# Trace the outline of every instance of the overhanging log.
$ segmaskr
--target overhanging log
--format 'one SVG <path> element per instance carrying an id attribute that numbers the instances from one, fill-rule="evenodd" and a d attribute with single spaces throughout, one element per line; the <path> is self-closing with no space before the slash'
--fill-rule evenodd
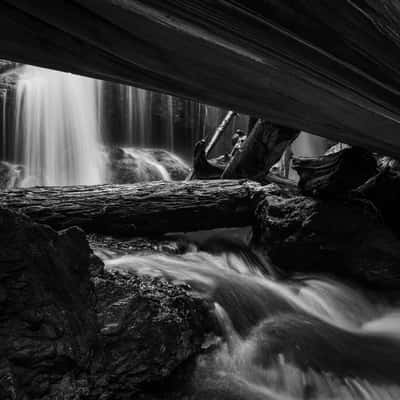
<path id="1" fill-rule="evenodd" d="M 311 1 L 271 0 L 256 2 L 226 0 L 93 0 L 67 1 L 57 0 L 20 1 L 0 0 L 0 57 L 121 82 L 192 98 L 238 111 L 263 116 L 274 123 L 306 131 L 396 156 L 400 153 L 400 70 L 400 38 L 397 33 L 400 22 L 400 8 L 396 0 Z"/>
<path id="2" fill-rule="evenodd" d="M 130 185 L 108 185 L 65 187 L 40 187 L 25 189 L 16 189 L 0 193 L 0 206 L 23 212 L 37 222 L 47 224 L 56 229 L 63 229 L 73 226 L 79 226 L 87 232 L 95 232 L 122 235 L 149 235 L 170 232 L 190 231 L 223 227 L 247 226 L 252 223 L 254 207 L 253 199 L 262 187 L 255 182 L 245 181 L 214 180 L 213 181 L 169 182 L 154 182 Z"/>

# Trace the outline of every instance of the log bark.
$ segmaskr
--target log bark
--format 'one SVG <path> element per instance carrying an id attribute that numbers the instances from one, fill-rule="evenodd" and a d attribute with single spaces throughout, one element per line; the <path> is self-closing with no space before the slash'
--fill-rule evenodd
<path id="1" fill-rule="evenodd" d="M 292 166 L 300 176 L 299 187 L 302 193 L 308 195 L 337 197 L 346 196 L 352 190 L 361 185 L 377 173 L 377 164 L 376 160 L 370 152 L 362 149 L 353 147 L 319 157 L 311 158 L 294 158 Z"/>
<path id="2" fill-rule="evenodd" d="M 256 124 L 246 140 L 242 148 L 235 154 L 222 175 L 222 179 L 245 178 L 264 181 L 266 175 L 272 166 L 279 161 L 284 151 L 299 134 L 299 130 L 274 125 L 264 119 L 260 119 Z"/>
<path id="3" fill-rule="evenodd" d="M 27 1 L 1 0 L 0 5 L 0 50 L 2 57 L 25 63 L 34 64 L 166 92 L 241 112 L 265 117 L 277 124 L 289 126 L 344 142 L 371 148 L 382 153 L 397 156 L 400 150 L 399 128 L 400 108 L 398 99 L 400 88 L 400 39 L 397 33 L 400 17 L 400 11 L 397 0 L 338 0 L 333 8 L 331 1 L 285 0 L 266 0 L 261 2 L 198 0 L 89 0 L 73 1 L 53 0 Z"/>
<path id="4" fill-rule="evenodd" d="M 137 235 L 160 234 L 167 232 L 189 231 L 214 228 L 250 225 L 252 221 L 253 199 L 261 187 L 256 182 L 215 180 L 213 181 L 172 182 L 156 182 L 128 185 L 112 185 L 61 187 L 41 187 L 25 189 L 16 189 L 0 193 L 0 205 L 14 210 L 18 210 L 28 215 L 35 221 L 49 225 L 56 229 L 62 229 L 73 226 L 78 226 L 88 232 L 94 232 L 124 235 Z"/>

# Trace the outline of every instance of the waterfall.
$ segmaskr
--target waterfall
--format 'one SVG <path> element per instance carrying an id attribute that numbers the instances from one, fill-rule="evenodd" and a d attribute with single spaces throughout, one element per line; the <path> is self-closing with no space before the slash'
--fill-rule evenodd
<path id="1" fill-rule="evenodd" d="M 1 150 L 1 159 L 5 160 L 7 156 L 7 90 L 3 90 L 2 109 L 2 131 Z"/>
<path id="2" fill-rule="evenodd" d="M 97 115 L 97 107 L 98 97 L 96 89 L 97 81 L 67 73 L 59 72 L 36 67 L 26 66 L 21 77 L 18 81 L 16 92 L 16 105 L 15 160 L 25 165 L 27 178 L 22 185 L 60 185 L 99 184 L 104 182 L 104 176 L 100 138 L 99 121 Z"/>
<path id="3" fill-rule="evenodd" d="M 0 152 L 0 161 L 6 161 L 23 166 L 20 185 L 65 185 L 109 183 L 113 173 L 103 156 L 114 146 L 161 149 L 171 151 L 190 163 L 195 143 L 201 139 L 211 135 L 223 119 L 227 111 L 213 106 L 202 104 L 193 100 L 183 99 L 130 86 L 92 79 L 32 66 L 22 66 L 13 72 L 14 83 L 10 87 L 10 93 L 2 93 Z M 231 137 L 236 125 L 232 124 L 214 149 L 213 156 L 225 153 L 231 149 Z M 237 118 L 238 128 L 247 129 L 247 115 Z M 137 152 L 134 159 L 139 159 L 144 153 Z M 148 164 L 149 160 L 145 157 L 141 164 Z"/>
<path id="4" fill-rule="evenodd" d="M 124 143 L 130 145 L 145 146 L 151 144 L 152 120 L 152 93 L 146 90 L 129 86 L 122 85 L 122 89 L 124 94 L 122 98 L 123 103 L 121 107 L 125 115 L 125 138 Z"/>

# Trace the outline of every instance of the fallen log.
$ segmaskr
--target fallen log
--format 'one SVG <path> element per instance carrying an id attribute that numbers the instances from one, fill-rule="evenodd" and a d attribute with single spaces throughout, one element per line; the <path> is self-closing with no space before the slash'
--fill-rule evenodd
<path id="1" fill-rule="evenodd" d="M 47 224 L 56 229 L 63 229 L 77 225 L 86 231 L 119 235 L 146 235 L 170 232 L 190 231 L 223 227 L 245 226 L 252 224 L 253 206 L 252 199 L 259 191 L 260 187 L 257 183 L 249 181 L 239 181 L 215 180 L 209 181 L 175 182 L 155 182 L 127 185 L 113 185 L 54 187 L 38 187 L 26 189 L 16 189 L 0 193 L 0 206 L 23 212 L 37 222 Z"/>
<path id="2" fill-rule="evenodd" d="M 315 196 L 332 196 L 337 197 L 346 196 L 352 190 L 363 184 L 367 180 L 376 174 L 377 170 L 377 162 L 371 153 L 362 149 L 353 147 L 319 157 L 311 158 L 293 158 L 293 167 L 299 175 L 299 188 L 303 194 Z"/>
<path id="3" fill-rule="evenodd" d="M 266 175 L 272 166 L 279 161 L 282 155 L 285 150 L 299 134 L 299 130 L 278 126 L 271 123 L 263 119 L 258 120 L 253 129 L 244 143 L 243 147 L 237 151 L 227 166 L 222 176 L 223 179 L 230 179 L 245 178 L 264 181 Z"/>

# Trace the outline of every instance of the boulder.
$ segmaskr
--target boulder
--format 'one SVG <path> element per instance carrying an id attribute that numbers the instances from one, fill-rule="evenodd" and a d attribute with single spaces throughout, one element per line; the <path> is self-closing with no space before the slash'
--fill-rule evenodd
<path id="1" fill-rule="evenodd" d="M 298 185 L 303 194 L 307 195 L 330 198 L 335 197 L 346 197 L 351 190 L 355 189 L 377 173 L 377 163 L 372 153 L 357 147 L 346 148 L 339 150 L 338 146 L 334 146 L 323 156 L 312 158 L 293 158 L 293 166 L 300 178 Z"/>
<path id="2" fill-rule="evenodd" d="M 77 228 L 56 232 L 47 226 L 34 223 L 25 216 L 0 208 L 0 360 L 0 398 L 5 400 L 62 399 L 70 400 L 97 399 L 124 399 L 131 398 L 149 386 L 164 381 L 182 364 L 200 352 L 207 333 L 211 328 L 208 323 L 210 307 L 208 303 L 192 294 L 189 287 L 175 286 L 161 279 L 136 276 L 115 270 L 105 270 L 102 261 L 93 255 L 83 232 Z"/>
<path id="3" fill-rule="evenodd" d="M 189 174 L 189 168 L 180 158 L 165 150 L 159 149 L 147 149 L 114 147 L 108 150 L 109 183 L 124 184 L 160 180 L 183 180 Z"/>
<path id="4" fill-rule="evenodd" d="M 170 176 L 173 181 L 185 180 L 188 175 L 190 171 L 189 167 L 181 158 L 170 152 L 166 150 L 162 149 L 143 149 L 150 154 L 166 169 Z"/>
<path id="5" fill-rule="evenodd" d="M 9 163 L 4 161 L 0 161 L 0 190 L 6 190 L 11 188 L 18 187 L 24 178 L 25 171 L 23 166 L 18 165 Z"/>
<path id="6" fill-rule="evenodd" d="M 327 273 L 368 285 L 374 288 L 400 288 L 400 243 L 391 230 L 386 227 L 373 206 L 368 202 L 355 200 L 351 202 L 325 201 L 303 196 L 285 197 L 278 195 L 270 195 L 259 204 L 256 211 L 256 220 L 254 228 L 254 242 L 264 247 L 275 264 L 287 272 L 304 272 Z"/>
<path id="7" fill-rule="evenodd" d="M 189 287 L 175 286 L 163 280 L 147 277 L 142 277 L 116 270 L 105 270 L 94 279 L 98 302 L 97 307 L 100 326 L 100 336 L 101 350 L 92 367 L 92 375 L 96 377 L 94 384 L 94 394 L 103 400 L 126 399 L 133 394 L 146 390 L 150 384 L 155 385 L 163 383 L 180 365 L 200 352 L 206 334 L 211 328 L 209 314 L 210 308 L 205 301 L 189 294 Z"/>
<path id="8" fill-rule="evenodd" d="M 74 228 L 58 233 L 46 226 L 33 223 L 26 217 L 0 209 L 0 358 L 0 398 L 5 400 L 12 399 L 46 399 L 50 398 L 77 399 L 87 393 L 89 388 L 88 377 L 85 373 L 90 362 L 93 345 L 96 341 L 97 325 L 94 291 L 89 279 L 89 270 L 90 252 L 85 236 L 81 230 Z"/>

